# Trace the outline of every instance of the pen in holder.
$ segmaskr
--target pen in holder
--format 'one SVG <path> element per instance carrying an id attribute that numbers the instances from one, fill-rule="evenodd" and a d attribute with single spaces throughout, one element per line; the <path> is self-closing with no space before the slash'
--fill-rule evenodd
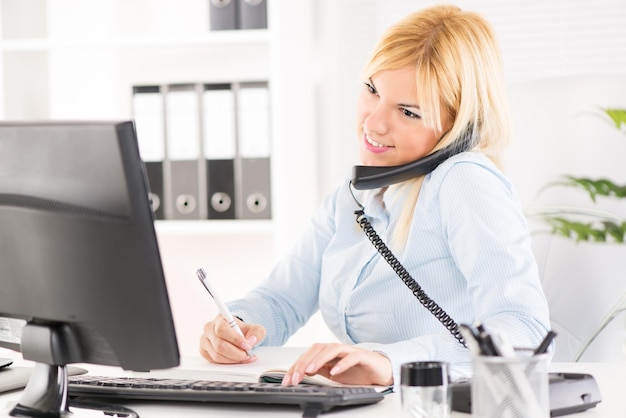
<path id="1" fill-rule="evenodd" d="M 484 418 L 544 418 L 550 417 L 548 365 L 549 354 L 534 354 L 532 350 L 521 350 L 517 349 L 513 356 L 472 355 L 474 373 L 472 381 L 472 416 Z"/>

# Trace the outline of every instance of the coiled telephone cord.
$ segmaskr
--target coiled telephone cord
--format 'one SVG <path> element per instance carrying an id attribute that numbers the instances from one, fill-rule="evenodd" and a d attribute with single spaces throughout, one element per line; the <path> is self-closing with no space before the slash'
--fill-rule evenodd
<path id="1" fill-rule="evenodd" d="M 459 330 L 459 326 L 435 301 L 430 298 L 422 288 L 395 256 L 378 235 L 365 215 L 363 206 L 355 199 L 361 209 L 355 211 L 356 221 L 377 250 L 411 291 L 421 304 L 433 314 L 436 318 L 453 336 L 462 346 L 467 347 L 465 342 Z"/>

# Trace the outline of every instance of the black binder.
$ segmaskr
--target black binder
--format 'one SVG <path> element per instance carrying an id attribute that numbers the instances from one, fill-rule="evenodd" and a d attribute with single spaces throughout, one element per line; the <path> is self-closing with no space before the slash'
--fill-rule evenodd
<path id="1" fill-rule="evenodd" d="M 141 157 L 144 162 L 149 185 L 149 199 L 156 219 L 165 219 L 164 204 L 164 162 L 165 154 L 164 119 L 164 99 L 159 85 L 152 86 L 133 86 L 133 114 L 140 150 Z"/>
<path id="2" fill-rule="evenodd" d="M 203 147 L 206 164 L 206 203 L 209 219 L 235 219 L 236 215 L 235 208 L 237 204 L 235 193 L 236 125 L 235 108 L 235 94 L 230 84 L 205 84 L 202 98 L 203 128 Z"/>

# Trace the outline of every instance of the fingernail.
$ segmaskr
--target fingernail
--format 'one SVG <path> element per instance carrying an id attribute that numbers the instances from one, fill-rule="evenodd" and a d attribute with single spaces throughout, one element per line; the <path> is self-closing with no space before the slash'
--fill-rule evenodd
<path id="1" fill-rule="evenodd" d="M 252 336 L 247 340 L 251 347 L 255 345 L 257 342 L 257 338 L 256 336 Z"/>
<path id="2" fill-rule="evenodd" d="M 339 373 L 340 372 L 340 368 L 336 366 L 332 368 L 329 373 L 330 375 L 334 375 Z"/>
<path id="3" fill-rule="evenodd" d="M 316 365 L 313 363 L 306 368 L 306 373 L 313 373 L 316 369 Z"/>
<path id="4" fill-rule="evenodd" d="M 296 384 L 300 382 L 300 376 L 298 372 L 294 372 L 293 375 L 292 380 L 292 384 Z"/>
<path id="5" fill-rule="evenodd" d="M 288 385 L 289 379 L 290 381 L 290 376 L 289 374 L 285 374 L 285 375 L 282 380 L 281 384 L 284 385 Z"/>

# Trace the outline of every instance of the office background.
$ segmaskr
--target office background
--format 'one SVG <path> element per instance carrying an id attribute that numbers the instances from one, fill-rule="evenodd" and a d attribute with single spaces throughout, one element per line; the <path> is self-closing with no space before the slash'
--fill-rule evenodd
<path id="1" fill-rule="evenodd" d="M 132 89 L 133 85 L 269 81 L 271 101 L 271 158 L 272 220 L 251 221 L 160 221 L 156 224 L 182 352 L 194 355 L 202 323 L 215 316 L 215 309 L 194 278 L 193 271 L 202 264 L 218 281 L 228 299 L 242 294 L 267 274 L 278 257 L 289 249 L 324 196 L 348 175 L 357 157 L 357 143 L 354 133 L 354 111 L 360 71 L 375 41 L 386 27 L 407 13 L 438 2 L 411 0 L 267 0 L 269 30 L 210 31 L 210 0 L 1 0 L 0 87 L 0 119 L 124 119 L 132 117 Z M 580 113 L 599 106 L 626 107 L 626 8 L 624 0 L 507 0 L 459 0 L 458 5 L 484 14 L 494 25 L 501 41 L 507 78 L 512 93 L 516 139 L 507 158 L 507 170 L 517 186 L 525 206 L 534 205 L 537 188 L 556 176 L 583 168 L 584 174 L 605 175 L 622 184 L 626 184 L 626 170 L 622 169 L 626 146 L 625 138 L 593 117 L 582 117 L 573 106 L 581 106 Z M 598 267 L 590 275 L 574 279 L 565 268 L 569 263 L 567 256 L 556 266 L 564 271 L 558 288 L 586 288 L 577 280 L 600 283 L 599 277 L 626 276 L 624 267 L 615 264 L 625 249 L 614 245 L 608 250 L 582 244 L 572 249 L 588 255 L 597 252 Z M 591 306 L 612 305 L 626 289 L 617 278 L 601 291 L 586 294 Z M 298 345 L 331 338 L 318 318 L 289 342 Z M 602 338 L 589 351 L 589 358 L 623 358 L 623 346 Z M 623 332 L 625 320 L 621 314 L 603 334 Z M 582 301 L 565 299 L 560 304 L 581 306 Z M 623 203 L 609 208 L 625 216 Z M 540 262 L 544 265 L 544 253 L 538 248 Z M 601 349 L 610 343 L 614 350 Z"/>

